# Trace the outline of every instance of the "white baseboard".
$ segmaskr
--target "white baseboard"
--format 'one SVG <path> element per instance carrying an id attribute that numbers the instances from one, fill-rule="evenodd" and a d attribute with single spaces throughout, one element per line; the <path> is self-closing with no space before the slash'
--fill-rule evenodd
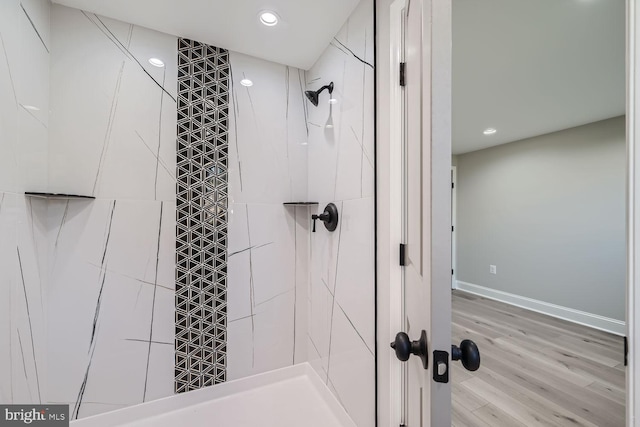
<path id="1" fill-rule="evenodd" d="M 485 287 L 461 281 L 456 281 L 456 289 L 526 309 L 604 331 L 621 336 L 626 336 L 626 323 L 622 321 L 553 304 Z"/>

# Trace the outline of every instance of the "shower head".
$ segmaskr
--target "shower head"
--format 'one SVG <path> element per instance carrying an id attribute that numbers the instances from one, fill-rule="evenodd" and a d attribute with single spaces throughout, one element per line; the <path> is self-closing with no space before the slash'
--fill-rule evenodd
<path id="1" fill-rule="evenodd" d="M 318 101 L 319 103 L 318 96 L 319 96 L 318 92 L 314 91 L 306 91 L 305 94 L 309 100 L 314 106 L 318 106 Z"/>
<path id="2" fill-rule="evenodd" d="M 305 91 L 305 94 L 309 100 L 314 106 L 318 106 L 320 93 L 324 91 L 324 90 L 328 88 L 329 94 L 332 94 L 334 87 L 334 85 L 332 81 L 329 85 L 326 85 L 316 91 Z"/>

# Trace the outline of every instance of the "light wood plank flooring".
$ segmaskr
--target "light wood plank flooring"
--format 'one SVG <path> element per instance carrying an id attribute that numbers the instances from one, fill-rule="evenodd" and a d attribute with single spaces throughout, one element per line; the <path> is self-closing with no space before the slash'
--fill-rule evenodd
<path id="1" fill-rule="evenodd" d="M 496 427 L 537 426 L 625 426 L 625 369 L 623 365 L 623 338 L 607 333 L 459 291 L 453 291 L 453 342 L 457 343 L 466 338 L 472 339 L 478 345 L 481 355 L 481 368 L 475 372 L 466 372 L 459 362 L 455 362 L 452 372 L 452 425 L 461 427 L 484 426 Z"/>

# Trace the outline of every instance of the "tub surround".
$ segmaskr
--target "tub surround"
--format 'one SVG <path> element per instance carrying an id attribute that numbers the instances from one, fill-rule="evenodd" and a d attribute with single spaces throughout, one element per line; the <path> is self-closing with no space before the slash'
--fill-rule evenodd
<path id="1" fill-rule="evenodd" d="M 47 283 L 46 270 L 46 203 L 24 196 L 24 191 L 47 191 L 49 106 L 49 69 L 51 40 L 49 18 L 51 5 L 46 1 L 36 0 L 0 1 L 0 318 L 0 399 L 4 403 L 38 403 L 47 401 L 47 382 L 46 341 L 47 333 L 46 310 Z"/>
<path id="2" fill-rule="evenodd" d="M 176 393 L 310 361 L 322 381 L 358 426 L 371 426 L 375 417 L 373 219 L 373 3 L 362 2 L 313 68 L 305 71 L 190 41 L 181 47 L 177 37 L 40 0 L 1 2 L 0 16 L 0 123 L 3 135 L 0 150 L 0 335 L 10 346 L 0 349 L 0 397 L 3 402 L 44 402 L 69 404 L 73 420 L 170 396 Z M 310 216 L 332 201 L 341 217 L 333 234 L 322 227 L 312 234 Z M 303 94 L 333 80 L 335 105 L 323 96 L 315 108 Z M 95 199 L 25 197 L 25 192 L 86 195 Z M 296 200 L 320 202 L 303 206 L 284 205 Z M 151 56 L 164 60 L 160 69 L 147 61 Z M 179 66 L 189 67 L 189 76 L 179 77 Z M 204 98 L 200 110 L 192 108 L 195 98 Z M 242 79 L 251 79 L 253 86 L 240 85 Z M 198 333 L 188 334 L 189 320 Z M 331 116 L 334 128 L 324 127 Z"/>
<path id="3" fill-rule="evenodd" d="M 51 9 L 51 103 L 49 157 L 49 191 L 91 195 L 97 198 L 93 201 L 52 200 L 47 202 L 48 342 L 48 401 L 69 404 L 72 418 L 80 418 L 171 395 L 174 389 L 174 355 L 176 204 L 176 144 L 177 38 L 171 36 L 67 7 L 53 5 Z M 154 67 L 147 61 L 150 56 L 164 59 L 165 68 Z"/>
<path id="4" fill-rule="evenodd" d="M 311 233 L 310 261 L 308 356 L 311 363 L 331 390 L 336 394 L 358 426 L 371 426 L 375 424 L 375 339 L 374 214 L 374 59 L 373 2 L 362 1 L 313 67 L 306 72 L 307 90 L 316 90 L 329 81 L 334 81 L 333 98 L 337 99 L 337 104 L 329 104 L 327 95 L 322 94 L 317 108 L 308 103 L 309 149 L 308 174 L 309 200 L 318 200 L 321 207 L 331 202 L 336 203 L 340 216 L 337 229 L 331 233 L 318 223 L 317 233 Z M 333 128 L 325 127 L 330 117 L 333 121 Z"/>
<path id="5" fill-rule="evenodd" d="M 228 379 L 235 379 L 306 361 L 306 300 L 308 277 L 308 209 L 303 207 L 287 207 L 282 204 L 294 200 L 307 200 L 307 132 L 304 93 L 305 71 L 230 51 L 231 84 L 229 188 L 228 297 Z M 240 83 L 244 79 L 252 80 L 253 86 L 245 86 Z"/>
<path id="6" fill-rule="evenodd" d="M 102 199 L 116 200 L 163 201 L 174 203 L 176 199 L 176 148 L 177 38 L 172 36 L 78 10 L 53 4 L 51 17 L 52 31 L 51 80 L 51 115 L 48 183 L 50 192 L 89 195 Z M 149 57 L 162 58 L 166 66 L 160 68 L 149 64 Z"/>

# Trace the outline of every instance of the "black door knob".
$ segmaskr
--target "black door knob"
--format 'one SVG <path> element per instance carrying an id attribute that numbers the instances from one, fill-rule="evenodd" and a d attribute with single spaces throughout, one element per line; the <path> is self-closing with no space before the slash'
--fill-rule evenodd
<path id="1" fill-rule="evenodd" d="M 426 330 L 421 332 L 420 340 L 411 341 L 406 333 L 400 332 L 396 335 L 395 339 L 390 345 L 395 351 L 396 357 L 401 361 L 407 361 L 411 354 L 418 356 L 422 359 L 424 369 L 428 369 L 428 351 Z"/>
<path id="2" fill-rule="evenodd" d="M 462 364 L 467 370 L 472 371 L 476 371 L 480 366 L 480 355 L 479 350 L 476 344 L 472 340 L 465 339 L 460 343 L 460 347 L 454 346 L 453 344 L 451 348 L 452 360 L 456 361 L 460 360 Z"/>

